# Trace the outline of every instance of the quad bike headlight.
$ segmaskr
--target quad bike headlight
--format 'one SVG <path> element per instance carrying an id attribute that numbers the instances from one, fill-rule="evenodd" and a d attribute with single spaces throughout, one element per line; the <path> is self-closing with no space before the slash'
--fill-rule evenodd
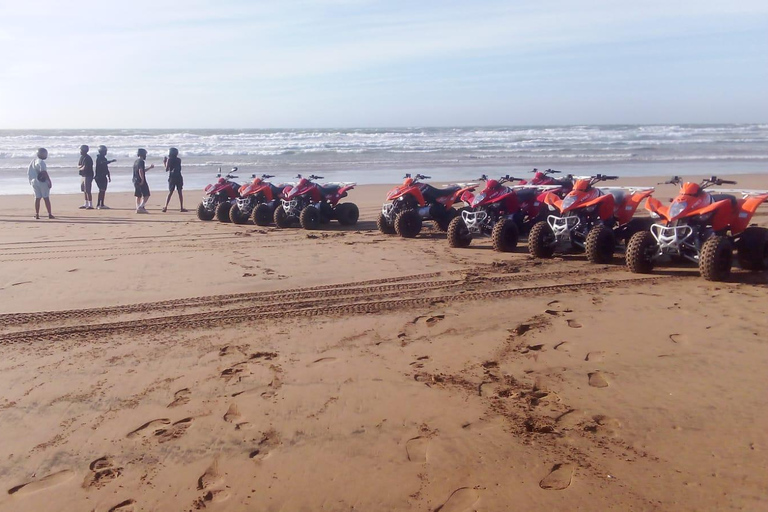
<path id="1" fill-rule="evenodd" d="M 568 196 L 562 200 L 562 209 L 566 209 L 573 205 L 577 200 L 576 196 Z"/>
<path id="2" fill-rule="evenodd" d="M 686 201 L 681 201 L 675 202 L 670 206 L 669 212 L 671 218 L 675 218 L 681 214 L 687 207 L 688 205 Z"/>
<path id="3" fill-rule="evenodd" d="M 480 193 L 473 199 L 472 206 L 475 206 L 482 202 L 485 199 L 486 195 L 487 194 L 481 193 Z"/>

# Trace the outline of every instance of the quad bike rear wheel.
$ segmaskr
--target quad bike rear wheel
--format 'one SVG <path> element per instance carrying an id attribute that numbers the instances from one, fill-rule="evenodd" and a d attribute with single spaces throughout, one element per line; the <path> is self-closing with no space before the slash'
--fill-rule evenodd
<path id="1" fill-rule="evenodd" d="M 768 229 L 754 226 L 746 229 L 741 235 L 736 245 L 739 264 L 743 269 L 757 271 L 768 269 Z"/>
<path id="2" fill-rule="evenodd" d="M 320 222 L 320 213 L 318 209 L 313 206 L 306 206 L 301 212 L 299 218 L 300 223 L 301 227 L 307 230 L 315 230 L 319 228 Z"/>
<path id="3" fill-rule="evenodd" d="M 604 264 L 611 262 L 616 246 L 616 238 L 612 229 L 606 225 L 598 224 L 591 229 L 588 234 L 585 241 L 585 251 L 587 258 L 591 263 Z"/>
<path id="4" fill-rule="evenodd" d="M 516 248 L 519 240 L 519 231 L 517 225 L 514 220 L 506 218 L 502 218 L 494 225 L 491 236 L 494 249 L 499 252 L 511 252 Z"/>
<path id="5" fill-rule="evenodd" d="M 252 219 L 254 223 L 259 226 L 268 226 L 272 222 L 273 218 L 273 213 L 269 205 L 264 203 L 259 203 L 254 209 L 252 213 Z M 282 210 L 282 205 L 278 207 Z"/>
<path id="6" fill-rule="evenodd" d="M 541 221 L 534 224 L 529 233 L 528 240 L 528 249 L 530 254 L 536 258 L 550 258 L 554 255 L 555 236 L 549 224 L 545 221 Z"/>
<path id="7" fill-rule="evenodd" d="M 699 269 L 703 278 L 709 281 L 724 281 L 730 276 L 733 256 L 733 247 L 728 237 L 719 235 L 713 235 L 704 242 L 699 257 Z"/>
<path id="8" fill-rule="evenodd" d="M 225 223 L 229 223 L 230 219 L 229 215 L 232 204 L 227 201 L 221 203 L 216 207 L 215 214 L 216 218 L 221 222 Z"/>
<path id="9" fill-rule="evenodd" d="M 644 274 L 651 273 L 654 266 L 653 258 L 658 248 L 657 242 L 649 231 L 637 231 L 629 240 L 627 244 L 625 258 L 627 267 L 631 272 Z"/>
<path id="10" fill-rule="evenodd" d="M 453 218 L 448 226 L 447 233 L 447 238 L 449 246 L 453 248 L 467 248 L 471 243 L 472 237 L 467 228 L 466 224 L 461 216 Z"/>
<path id="11" fill-rule="evenodd" d="M 394 224 L 395 230 L 397 234 L 404 238 L 414 238 L 420 233 L 422 226 L 422 218 L 416 210 L 406 210 L 401 212 L 396 216 Z"/>
<path id="12" fill-rule="evenodd" d="M 335 215 L 341 225 L 346 226 L 351 226 L 356 224 L 359 218 L 359 210 L 356 204 L 352 203 L 341 203 L 335 209 Z"/>
<path id="13" fill-rule="evenodd" d="M 449 226 L 451 221 L 459 215 L 458 211 L 453 208 L 449 208 L 446 212 L 445 216 L 437 219 L 435 219 L 435 224 L 438 229 L 443 232 L 447 232 Z"/>
<path id="14" fill-rule="evenodd" d="M 197 216 L 199 220 L 204 221 L 209 221 L 213 219 L 215 215 L 215 212 L 210 210 L 206 209 L 203 203 L 204 202 L 200 202 L 197 208 Z"/>
<path id="15" fill-rule="evenodd" d="M 396 232 L 393 224 L 389 223 L 386 217 L 383 213 L 380 213 L 377 219 L 377 227 L 382 234 L 395 234 Z"/>
<path id="16" fill-rule="evenodd" d="M 242 214 L 240 209 L 236 203 L 230 208 L 229 213 L 229 218 L 232 223 L 237 224 L 246 224 L 248 220 L 248 216 Z"/>
<path id="17" fill-rule="evenodd" d="M 292 223 L 294 218 L 288 216 L 284 209 L 282 205 L 278 205 L 273 215 L 273 219 L 277 227 L 282 228 L 286 228 L 290 227 Z"/>

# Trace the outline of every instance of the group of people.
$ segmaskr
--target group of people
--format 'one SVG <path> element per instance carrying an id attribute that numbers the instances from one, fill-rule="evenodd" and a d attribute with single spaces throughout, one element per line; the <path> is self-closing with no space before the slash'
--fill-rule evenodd
<path id="1" fill-rule="evenodd" d="M 92 185 L 95 180 L 99 190 L 95 209 L 110 209 L 104 203 L 107 187 L 111 180 L 109 165 L 117 160 L 107 160 L 108 147 L 100 145 L 95 165 L 89 153 L 89 145 L 81 145 L 78 164 L 78 170 L 81 177 L 81 190 L 84 195 L 84 204 L 78 208 L 90 210 L 95 208 L 92 203 Z M 52 181 L 46 167 L 48 152 L 45 148 L 39 148 L 36 157 L 29 165 L 28 177 L 35 196 L 35 219 L 39 219 L 40 201 L 44 201 L 49 219 L 53 219 L 50 200 L 50 192 Z M 154 163 L 146 167 L 147 150 L 140 147 L 137 152 L 137 158 L 133 165 L 132 181 L 136 200 L 136 213 L 147 213 L 146 204 L 150 196 L 150 190 L 146 176 L 146 172 L 154 168 Z M 166 212 L 174 191 L 178 191 L 181 212 L 187 212 L 183 205 L 183 179 L 181 171 L 181 162 L 177 148 L 170 148 L 168 155 L 163 159 L 168 178 L 169 193 L 162 211 Z"/>

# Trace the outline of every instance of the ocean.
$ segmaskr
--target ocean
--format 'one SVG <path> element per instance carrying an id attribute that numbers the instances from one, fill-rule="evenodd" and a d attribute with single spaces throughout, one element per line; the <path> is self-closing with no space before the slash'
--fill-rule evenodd
<path id="1" fill-rule="evenodd" d="M 79 193 L 77 163 L 80 144 L 89 144 L 94 160 L 101 143 L 109 148 L 108 158 L 118 160 L 110 166 L 112 176 L 111 191 L 132 191 L 131 171 L 137 148 L 144 147 L 149 151 L 148 162 L 157 166 L 147 174 L 150 185 L 156 192 L 167 188 L 162 160 L 169 147 L 178 147 L 182 161 L 186 189 L 201 189 L 213 180 L 219 169 L 226 173 L 236 166 L 240 182 L 244 182 L 254 174 L 274 174 L 274 181 L 293 182 L 297 174 L 317 174 L 329 182 L 396 183 L 406 173 L 425 173 L 437 182 L 475 180 L 480 174 L 527 176 L 533 168 L 551 168 L 578 175 L 601 173 L 628 176 L 716 175 L 742 173 L 765 173 L 768 183 L 768 124 L 722 125 L 671 125 L 543 126 L 348 129 L 184 130 L 0 130 L 0 194 L 31 194 L 26 176 L 28 165 L 39 146 L 49 149 L 48 168 L 54 183 L 53 193 Z"/>

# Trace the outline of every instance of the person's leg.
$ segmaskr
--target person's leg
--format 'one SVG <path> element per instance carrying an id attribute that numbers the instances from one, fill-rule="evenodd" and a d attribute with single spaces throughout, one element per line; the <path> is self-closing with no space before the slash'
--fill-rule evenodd
<path id="1" fill-rule="evenodd" d="M 39 218 L 39 213 L 41 197 L 36 197 L 35 200 L 35 218 Z"/>
<path id="2" fill-rule="evenodd" d="M 49 197 L 45 197 L 44 200 L 48 214 L 49 218 L 54 218 L 52 214 L 51 204 L 50 201 Z M 39 204 L 39 199 L 38 201 L 38 206 Z"/>
<path id="3" fill-rule="evenodd" d="M 180 211 L 185 211 L 183 204 L 183 195 L 181 187 L 180 189 L 179 187 L 178 192 L 180 204 Z"/>
<path id="4" fill-rule="evenodd" d="M 164 212 L 166 212 L 174 191 L 170 190 L 167 196 L 165 205 L 162 210 Z"/>
<path id="5" fill-rule="evenodd" d="M 98 193 L 97 206 L 98 207 L 99 207 L 103 206 L 104 202 L 105 190 L 101 189 L 100 189 Z"/>
<path id="6" fill-rule="evenodd" d="M 86 177 L 85 191 L 87 204 L 87 208 L 93 208 L 92 203 L 92 190 L 93 178 L 91 177 Z"/>

